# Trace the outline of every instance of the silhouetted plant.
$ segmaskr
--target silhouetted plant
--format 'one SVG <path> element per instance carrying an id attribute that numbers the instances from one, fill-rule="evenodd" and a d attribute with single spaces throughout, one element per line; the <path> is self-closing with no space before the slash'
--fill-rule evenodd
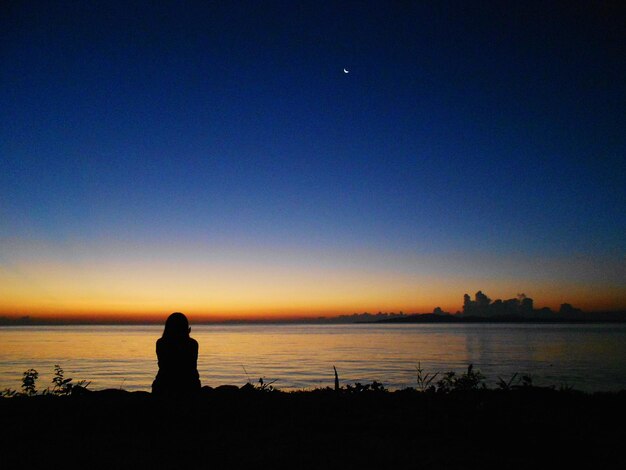
<path id="1" fill-rule="evenodd" d="M 521 386 L 524 387 L 533 387 L 533 380 L 530 374 L 526 374 L 521 377 Z"/>
<path id="2" fill-rule="evenodd" d="M 417 389 L 422 392 L 429 391 L 435 391 L 435 386 L 431 384 L 435 378 L 439 375 L 439 371 L 432 375 L 428 373 L 424 374 L 424 372 L 421 366 L 421 362 L 418 362 L 418 366 L 416 367 L 417 375 Z"/>
<path id="3" fill-rule="evenodd" d="M 28 396 L 32 396 L 37 394 L 36 386 L 36 381 L 39 375 L 37 371 L 31 368 L 23 373 L 22 384 L 22 390 L 23 390 L 22 394 Z"/>
<path id="4" fill-rule="evenodd" d="M 268 392 L 277 391 L 272 385 L 274 383 L 279 379 L 275 379 L 269 382 L 264 382 L 263 378 L 259 378 L 258 385 L 254 386 L 256 390 L 264 392 Z"/>
<path id="5" fill-rule="evenodd" d="M 256 384 L 253 384 L 247 371 L 244 365 L 241 366 L 245 373 L 247 378 L 247 382 L 244 387 L 247 389 L 259 391 L 266 392 L 278 391 L 272 384 L 276 382 L 278 379 L 270 380 L 272 381 L 267 382 L 261 377 Z"/>
<path id="6" fill-rule="evenodd" d="M 513 384 L 518 374 L 516 373 L 515 372 L 509 381 L 505 381 L 500 377 L 498 377 L 498 380 L 497 385 L 500 390 L 506 391 L 510 391 L 514 385 Z"/>
<path id="7" fill-rule="evenodd" d="M 77 387 L 85 389 L 92 383 L 82 379 L 74 384 L 72 378 L 65 378 L 63 369 L 59 365 L 55 365 L 54 374 L 52 381 L 53 386 L 51 390 L 49 387 L 42 391 L 42 395 L 47 395 L 49 394 L 58 396 L 69 395 Z M 33 396 L 37 395 L 36 383 L 39 376 L 38 371 L 31 368 L 23 373 L 21 389 L 22 387 L 22 392 L 7 388 L 0 392 L 0 397 L 29 396 Z"/>
<path id="8" fill-rule="evenodd" d="M 52 380 L 53 386 L 51 393 L 55 395 L 65 395 L 71 393 L 71 378 L 64 378 L 64 370 L 58 365 L 54 365 L 54 376 Z"/>
<path id="9" fill-rule="evenodd" d="M 9 388 L 5 388 L 0 394 L 1 397 L 12 397 L 18 395 L 18 392 L 15 390 Z"/>
<path id="10" fill-rule="evenodd" d="M 244 371 L 244 372 L 246 375 L 247 379 L 247 383 L 252 384 L 252 382 L 251 382 L 249 374 L 248 374 L 246 369 L 244 365 L 242 364 L 241 366 Z"/>
<path id="11" fill-rule="evenodd" d="M 371 391 L 378 392 L 386 392 L 387 390 L 382 383 L 376 382 L 378 381 L 373 381 L 371 385 L 370 383 Z"/>
<path id="12" fill-rule="evenodd" d="M 354 386 L 347 384 L 345 389 L 347 393 L 361 393 L 370 391 L 373 392 L 386 392 L 387 390 L 381 382 L 374 381 L 370 384 L 362 384 L 358 382 L 354 384 Z"/>
<path id="13" fill-rule="evenodd" d="M 455 372 L 451 371 L 445 373 L 443 378 L 437 382 L 437 391 L 447 393 L 454 391 L 470 391 L 482 389 L 486 389 L 486 385 L 484 382 L 484 376 L 478 371 L 473 371 L 473 364 L 470 364 L 466 373 L 459 376 L 457 376 Z"/>
<path id="14" fill-rule="evenodd" d="M 335 366 L 333 366 L 334 372 L 334 389 L 337 393 L 340 390 L 339 379 L 337 370 Z"/>
<path id="15" fill-rule="evenodd" d="M 53 386 L 52 390 L 48 392 L 58 396 L 71 394 L 74 387 L 78 387 L 87 388 L 90 383 L 84 380 L 79 381 L 75 383 L 72 383 L 73 379 L 71 378 L 65 378 L 63 369 L 59 365 L 55 365 L 54 376 L 52 380 Z"/>
<path id="16" fill-rule="evenodd" d="M 443 378 L 438 381 L 436 385 L 436 390 L 439 392 L 448 393 L 454 389 L 454 385 L 456 378 L 456 373 L 453 371 L 448 371 L 443 374 Z"/>

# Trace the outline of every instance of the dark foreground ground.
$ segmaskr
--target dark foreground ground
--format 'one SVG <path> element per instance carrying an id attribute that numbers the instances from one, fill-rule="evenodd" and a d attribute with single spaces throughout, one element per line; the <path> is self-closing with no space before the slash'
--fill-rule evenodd
<path id="1" fill-rule="evenodd" d="M 489 390 L 443 394 L 408 391 L 386 392 L 336 393 L 332 390 L 289 393 L 228 389 L 206 390 L 197 398 L 173 402 L 159 400 L 147 393 L 113 390 L 66 397 L 38 396 L 0 399 L 0 469 L 23 468 L 281 468 L 421 468 L 537 468 L 543 464 L 556 468 L 625 468 L 626 393 L 589 395 L 577 392 L 530 388 L 504 392 Z"/>

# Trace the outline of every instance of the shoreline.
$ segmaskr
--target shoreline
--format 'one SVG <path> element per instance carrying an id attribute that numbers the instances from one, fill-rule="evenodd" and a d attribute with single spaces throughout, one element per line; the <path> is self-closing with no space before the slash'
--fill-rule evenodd
<path id="1" fill-rule="evenodd" d="M 193 321 L 195 326 L 244 326 L 248 325 L 261 326 L 278 326 L 285 325 L 289 326 L 312 325 L 326 326 L 357 325 L 418 324 L 531 324 L 626 324 L 626 311 L 612 312 L 586 313 L 581 317 L 569 318 L 555 314 L 549 318 L 527 318 L 519 316 L 486 317 L 474 316 L 441 315 L 429 313 L 419 314 L 408 314 L 396 317 L 377 320 L 346 320 L 333 318 L 323 319 L 263 320 Z M 149 321 L 85 320 L 46 320 L 37 318 L 21 319 L 10 319 L 0 317 L 0 327 L 45 326 L 162 326 L 162 320 Z"/>

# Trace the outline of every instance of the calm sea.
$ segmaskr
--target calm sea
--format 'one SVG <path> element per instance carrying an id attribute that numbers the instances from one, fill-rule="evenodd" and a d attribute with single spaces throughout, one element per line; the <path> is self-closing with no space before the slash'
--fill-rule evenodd
<path id="1" fill-rule="evenodd" d="M 378 380 L 393 390 L 415 385 L 417 364 L 427 372 L 455 370 L 461 372 L 471 363 L 487 377 L 488 384 L 494 385 L 499 376 L 508 380 L 515 372 L 531 375 L 537 385 L 571 386 L 585 391 L 605 391 L 626 389 L 626 325 L 479 325 L 475 324 L 417 325 L 274 325 L 194 326 L 191 334 L 200 343 L 199 372 L 203 385 L 217 386 L 223 384 L 244 385 L 247 381 L 276 380 L 274 385 L 283 390 L 308 389 L 333 385 L 333 365 L 337 367 L 342 384 Z M 40 372 L 39 388 L 45 388 L 51 380 L 54 364 L 59 364 L 66 370 L 66 376 L 91 381 L 90 389 L 121 388 L 129 390 L 148 390 L 157 371 L 155 343 L 162 330 L 160 326 L 29 326 L 25 327 L 0 327 L 0 388 L 19 388 L 23 371 L 32 367 Z"/>

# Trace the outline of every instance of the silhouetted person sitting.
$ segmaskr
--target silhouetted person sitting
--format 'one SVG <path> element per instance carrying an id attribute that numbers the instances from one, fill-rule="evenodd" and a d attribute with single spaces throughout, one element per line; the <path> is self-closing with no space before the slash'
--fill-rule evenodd
<path id="1" fill-rule="evenodd" d="M 152 393 L 163 396 L 171 396 L 188 395 L 198 392 L 201 386 L 197 369 L 198 347 L 198 342 L 189 336 L 191 329 L 185 315 L 177 312 L 171 314 L 166 321 L 162 337 L 157 340 L 156 348 L 159 370 L 152 386 Z"/>

